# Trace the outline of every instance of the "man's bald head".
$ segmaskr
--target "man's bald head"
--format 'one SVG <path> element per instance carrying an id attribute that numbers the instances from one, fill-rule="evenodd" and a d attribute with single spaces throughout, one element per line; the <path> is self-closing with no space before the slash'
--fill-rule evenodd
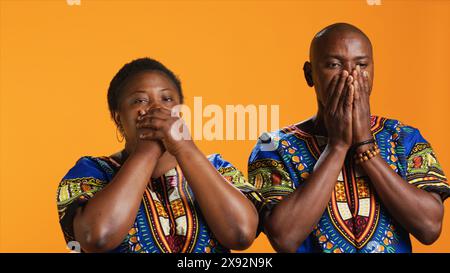
<path id="1" fill-rule="evenodd" d="M 360 39 L 362 43 L 366 43 L 370 49 L 370 54 L 372 54 L 372 45 L 367 35 L 361 30 L 355 26 L 347 23 L 336 23 L 326 27 L 317 33 L 314 37 L 311 43 L 310 48 L 310 61 L 313 62 L 316 57 L 324 54 L 327 47 L 327 45 L 336 43 L 348 37 L 352 37 Z"/>

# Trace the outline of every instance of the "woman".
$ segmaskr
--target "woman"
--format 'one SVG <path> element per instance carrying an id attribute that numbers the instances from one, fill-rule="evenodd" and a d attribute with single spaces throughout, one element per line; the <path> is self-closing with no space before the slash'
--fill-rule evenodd
<path id="1" fill-rule="evenodd" d="M 57 201 L 60 221 L 66 241 L 78 241 L 83 252 L 226 252 L 230 249 L 242 250 L 250 246 L 256 235 L 258 220 L 256 209 L 249 200 L 260 197 L 245 180 L 243 174 L 217 154 L 206 158 L 190 139 L 177 140 L 171 133 L 171 127 L 182 120 L 171 115 L 171 109 L 183 102 L 181 83 L 173 73 L 159 62 L 148 58 L 141 58 L 127 64 L 113 77 L 108 92 L 108 103 L 111 115 L 125 141 L 125 149 L 110 156 L 96 157 L 88 156 L 82 157 L 60 182 L 57 194 Z"/>

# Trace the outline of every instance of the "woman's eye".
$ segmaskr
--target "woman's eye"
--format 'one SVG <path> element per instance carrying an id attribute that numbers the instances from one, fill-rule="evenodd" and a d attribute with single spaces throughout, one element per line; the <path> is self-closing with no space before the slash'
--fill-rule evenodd
<path id="1" fill-rule="evenodd" d="M 162 99 L 166 102 L 171 102 L 174 100 L 170 97 L 165 97 Z"/>
<path id="2" fill-rule="evenodd" d="M 135 104 L 142 103 L 146 103 L 149 101 L 146 99 L 135 99 L 134 102 Z"/>
<path id="3" fill-rule="evenodd" d="M 362 68 L 366 68 L 368 65 L 364 63 L 359 63 L 361 64 L 357 64 Z"/>

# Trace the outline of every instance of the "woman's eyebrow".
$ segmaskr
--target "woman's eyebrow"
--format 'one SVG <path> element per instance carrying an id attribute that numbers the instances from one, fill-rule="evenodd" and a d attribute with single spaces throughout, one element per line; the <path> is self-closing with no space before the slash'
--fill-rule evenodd
<path id="1" fill-rule="evenodd" d="M 170 88 L 166 87 L 168 88 L 163 88 L 157 91 L 160 91 L 158 92 L 167 91 L 176 91 L 174 89 Z"/>
<path id="2" fill-rule="evenodd" d="M 137 91 L 133 91 L 130 95 L 132 95 L 138 93 L 146 93 L 146 91 L 140 90 L 135 90 Z"/>
<path id="3" fill-rule="evenodd" d="M 131 96 L 138 93 L 142 93 L 146 94 L 147 92 L 148 91 L 137 89 L 139 90 L 136 90 L 130 93 L 128 96 Z M 163 88 L 162 88 L 158 90 L 158 92 L 167 91 L 175 91 L 171 88 L 167 87 Z"/>

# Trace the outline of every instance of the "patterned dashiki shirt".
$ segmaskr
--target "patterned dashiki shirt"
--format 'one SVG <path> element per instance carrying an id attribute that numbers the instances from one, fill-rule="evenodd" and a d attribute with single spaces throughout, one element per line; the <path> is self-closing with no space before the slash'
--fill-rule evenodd
<path id="1" fill-rule="evenodd" d="M 409 235 L 390 215 L 377 196 L 368 177 L 359 165 L 355 164 L 352 158 L 347 157 L 338 178 L 331 198 L 325 211 L 311 233 L 296 252 L 332 252 L 336 253 L 375 252 L 387 252 L 392 253 L 411 252 L 411 245 Z M 248 168 L 249 174 L 249 181 L 263 195 L 264 203 L 260 205 L 262 211 L 269 210 L 307 180 L 327 142 L 326 138 L 309 134 L 292 125 L 270 134 L 274 145 L 274 151 L 267 151 L 260 139 L 250 155 Z M 450 194 L 450 189 L 446 178 L 433 150 L 428 142 L 423 138 L 418 129 L 405 125 L 396 120 L 371 116 L 371 130 L 381 151 L 381 155 L 391 168 L 407 182 L 425 191 L 438 193 L 444 201 Z"/>
<path id="2" fill-rule="evenodd" d="M 110 252 L 159 253 L 175 253 L 179 252 L 190 253 L 229 252 L 229 250 L 221 246 L 208 227 L 192 192 L 179 166 L 170 170 L 158 179 L 153 179 L 144 192 L 141 204 L 136 216 L 135 222 L 121 244 Z M 64 176 L 57 189 L 57 204 L 60 223 L 66 242 L 75 241 L 73 229 L 73 218 L 78 207 L 83 205 L 110 182 L 120 168 L 120 164 L 115 161 L 110 157 L 96 157 L 86 156 L 79 159 L 73 168 Z M 208 156 L 210 162 L 218 171 L 221 175 L 247 196 L 251 200 L 255 202 L 261 202 L 261 197 L 245 179 L 242 173 L 218 154 Z"/>

